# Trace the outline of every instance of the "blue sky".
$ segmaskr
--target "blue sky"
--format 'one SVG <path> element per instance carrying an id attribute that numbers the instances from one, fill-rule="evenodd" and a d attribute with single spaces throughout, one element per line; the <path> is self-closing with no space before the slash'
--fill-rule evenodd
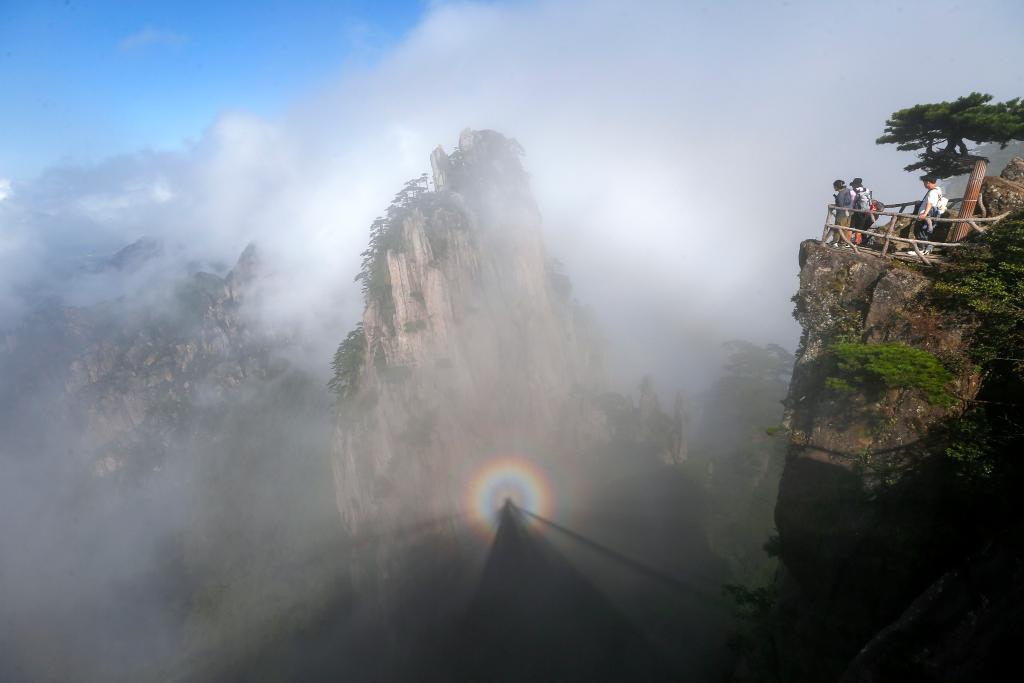
<path id="1" fill-rule="evenodd" d="M 429 169 L 429 152 L 440 143 L 450 150 L 464 126 L 501 130 L 522 142 L 551 253 L 565 263 L 580 301 L 591 303 L 634 366 L 623 374 L 634 379 L 652 366 L 678 368 L 679 377 L 712 369 L 722 341 L 737 338 L 795 346 L 799 330 L 790 315 L 798 242 L 819 234 L 833 179 L 863 177 L 883 202 L 896 203 L 919 198 L 920 182 L 903 168 L 914 155 L 874 144 L 891 112 L 917 103 L 949 100 L 978 89 L 1002 100 L 1024 95 L 1024 43 L 1020 36 L 1024 2 L 1008 0 L 861 0 L 855 15 L 872 23 L 870 31 L 831 4 L 806 0 L 507 0 L 414 0 L 380 3 L 184 3 L 152 10 L 129 4 L 0 3 L 0 328 L 29 308 L 23 295 L 48 277 L 56 254 L 106 254 L 143 236 L 162 239 L 184 263 L 232 263 L 250 240 L 262 244 L 287 283 L 264 314 L 285 329 L 313 328 L 342 316 L 338 330 L 320 336 L 331 349 L 363 309 L 354 283 L 370 224 L 405 181 Z M 116 295 L 118 288 L 74 285 L 75 305 Z M 956 26 L 967 27 L 953 45 L 943 38 Z"/>
<path id="2" fill-rule="evenodd" d="M 168 148 L 197 137 L 224 110 L 244 110 L 268 117 L 303 94 L 335 76 L 346 66 L 371 63 L 396 43 L 421 19 L 428 6 L 425 0 L 372 1 L 258 2 L 222 1 L 159 3 L 59 0 L 0 0 L 0 138 L 0 177 L 25 178 L 58 161 L 90 162 L 115 154 L 146 147 Z"/>

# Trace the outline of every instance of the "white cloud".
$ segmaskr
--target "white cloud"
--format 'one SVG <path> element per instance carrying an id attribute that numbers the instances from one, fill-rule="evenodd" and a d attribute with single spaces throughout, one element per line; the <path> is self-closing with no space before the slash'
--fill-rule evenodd
<path id="1" fill-rule="evenodd" d="M 957 58 L 936 65 L 943 78 L 921 79 L 918 53 L 863 49 L 852 65 L 844 47 L 864 40 L 863 31 L 816 4 L 719 3 L 697 8 L 688 3 L 542 0 L 523 4 L 437 4 L 408 38 L 370 69 L 354 70 L 273 121 L 235 112 L 222 115 L 198 143 L 176 153 L 125 156 L 88 169 L 57 168 L 40 178 L 17 203 L 25 210 L 23 228 L 45 243 L 124 243 L 145 233 L 161 236 L 197 258 L 230 262 L 251 238 L 265 245 L 285 286 L 267 313 L 271 319 L 308 327 L 332 316 L 351 323 L 360 307 L 353 278 L 371 219 L 380 213 L 403 181 L 428 170 L 428 153 L 438 142 L 450 149 L 462 126 L 495 128 L 520 140 L 546 222 L 550 250 L 568 266 L 580 299 L 594 305 L 613 327 L 613 339 L 646 363 L 673 362 L 680 375 L 703 370 L 696 347 L 739 336 L 795 346 L 797 329 L 790 316 L 798 241 L 818 234 L 833 178 L 861 175 L 885 202 L 911 199 L 919 184 L 901 169 L 909 155 L 873 145 L 887 115 L 902 106 L 960 96 L 962 82 L 1003 99 L 1016 95 L 1013 71 L 987 65 L 1020 63 L 1022 48 L 1010 29 L 995 24 L 982 34 L 966 34 Z M 951 24 L 998 10 L 983 1 L 969 10 L 931 3 Z M 905 39 L 905 24 L 891 21 L 872 28 L 871 42 L 880 46 Z M 885 14 L 885 4 L 866 2 L 865 14 Z"/>
<path id="2" fill-rule="evenodd" d="M 0 178 L 0 203 L 6 199 L 10 196 L 12 190 L 11 181 L 8 179 Z"/>
<path id="3" fill-rule="evenodd" d="M 136 50 L 156 46 L 179 46 L 184 44 L 187 39 L 185 35 L 176 32 L 149 27 L 143 29 L 124 38 L 119 42 L 118 47 L 123 51 Z"/>

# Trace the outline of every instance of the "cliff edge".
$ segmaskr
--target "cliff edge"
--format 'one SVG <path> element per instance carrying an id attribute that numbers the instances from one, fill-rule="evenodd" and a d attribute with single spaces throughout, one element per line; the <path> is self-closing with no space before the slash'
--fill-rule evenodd
<path id="1" fill-rule="evenodd" d="M 1020 405 L 1021 373 L 1011 351 L 1022 330 L 1018 304 L 1022 225 L 1018 215 L 952 258 L 949 268 L 925 270 L 807 240 L 800 245 L 800 283 L 794 315 L 804 328 L 785 409 L 790 442 L 775 512 L 781 562 L 773 621 L 775 652 L 782 681 L 985 680 L 1013 651 L 1006 645 L 1023 632 L 1019 608 L 1024 602 L 1019 504 L 1011 490 L 1021 473 L 1013 454 L 1022 437 L 1013 415 Z"/>

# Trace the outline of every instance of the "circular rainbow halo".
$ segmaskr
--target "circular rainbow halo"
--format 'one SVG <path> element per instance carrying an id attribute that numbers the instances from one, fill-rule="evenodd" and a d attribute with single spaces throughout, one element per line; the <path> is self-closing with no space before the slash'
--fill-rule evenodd
<path id="1" fill-rule="evenodd" d="M 470 482 L 465 507 L 474 526 L 487 535 L 494 532 L 497 524 L 499 511 L 507 499 L 512 501 L 517 507 L 541 516 L 550 516 L 552 504 L 551 487 L 545 474 L 536 464 L 524 458 L 515 456 L 503 456 L 487 462 L 475 473 Z"/>

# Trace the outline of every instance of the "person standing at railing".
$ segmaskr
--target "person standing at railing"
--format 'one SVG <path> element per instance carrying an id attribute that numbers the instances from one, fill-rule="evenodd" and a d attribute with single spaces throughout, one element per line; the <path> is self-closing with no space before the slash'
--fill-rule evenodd
<path id="1" fill-rule="evenodd" d="M 942 197 L 942 191 L 937 184 L 937 179 L 933 176 L 928 175 L 920 177 L 926 189 L 926 192 L 918 207 L 917 222 L 915 229 L 915 236 L 920 240 L 931 240 L 934 229 L 933 218 L 937 218 L 940 214 L 939 204 Z M 934 245 L 925 245 L 921 252 L 927 254 L 931 253 Z"/>
<path id="2" fill-rule="evenodd" d="M 851 180 L 852 204 L 852 208 L 855 209 L 865 211 L 865 213 L 853 212 L 851 219 L 851 227 L 861 230 L 868 230 L 874 219 L 867 211 L 871 210 L 872 196 L 871 191 L 863 185 L 863 180 L 858 177 Z M 853 233 L 853 239 L 859 244 L 866 243 L 868 236 L 861 233 Z"/>
<path id="3" fill-rule="evenodd" d="M 853 203 L 854 193 L 848 188 L 843 180 L 835 180 L 833 186 L 835 191 L 833 204 L 837 207 L 834 211 L 835 217 L 835 224 L 841 226 L 846 227 L 850 227 L 850 211 L 844 209 L 841 207 L 851 207 Z M 836 246 L 843 246 L 843 243 L 837 235 L 830 243 Z M 851 234 L 849 230 L 844 231 L 847 240 L 849 240 Z"/>

